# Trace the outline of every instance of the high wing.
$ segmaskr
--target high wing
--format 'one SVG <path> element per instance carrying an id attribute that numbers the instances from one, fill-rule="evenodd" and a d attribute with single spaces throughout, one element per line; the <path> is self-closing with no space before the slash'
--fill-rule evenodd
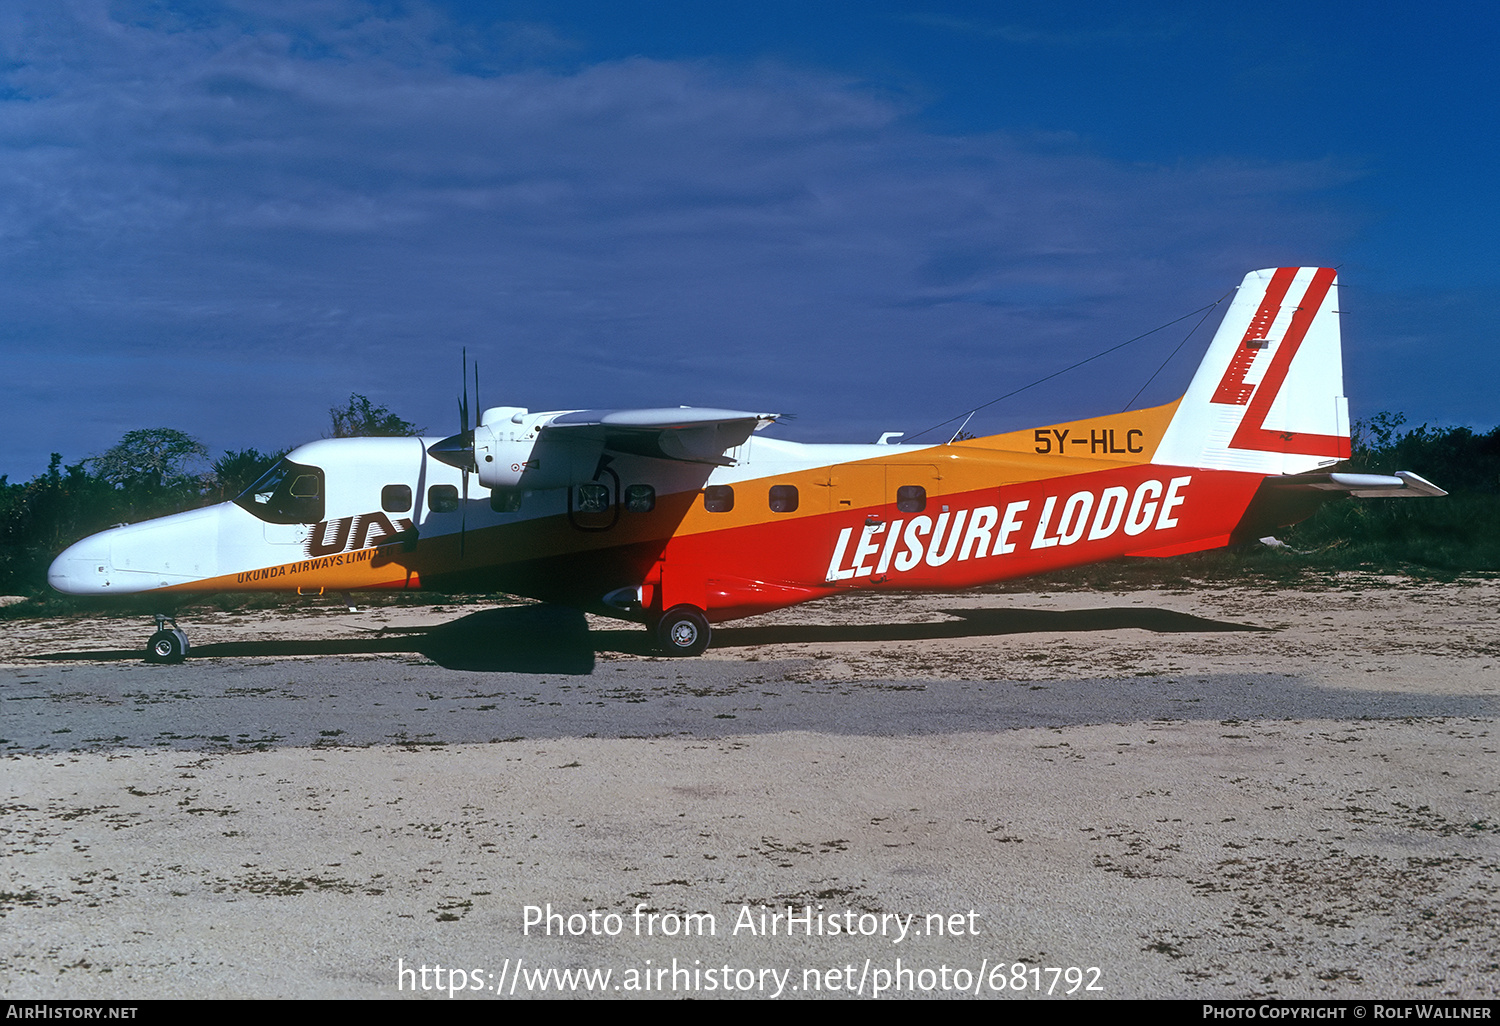
<path id="1" fill-rule="evenodd" d="M 702 464 L 712 467 L 733 467 L 737 463 L 725 453 L 747 441 L 752 433 L 778 420 L 782 414 L 688 407 L 557 411 L 534 413 L 525 408 L 505 406 L 484 409 L 471 428 L 467 386 L 467 361 L 465 353 L 465 385 L 459 406 L 460 431 L 427 447 L 427 453 L 444 464 L 478 476 L 482 485 L 492 488 L 520 486 L 523 476 L 532 487 L 564 487 L 571 478 L 557 471 L 571 471 L 588 450 L 594 450 L 596 459 L 608 450 L 650 458 Z M 478 369 L 476 364 L 474 381 L 476 405 L 478 401 Z M 545 461 L 549 470 L 539 474 Z"/>
<path id="2" fill-rule="evenodd" d="M 481 484 L 489 488 L 536 488 L 566 487 L 583 467 L 589 468 L 580 480 L 588 480 L 600 456 L 609 451 L 713 467 L 732 467 L 736 463 L 726 452 L 744 443 L 753 432 L 779 419 L 780 414 L 688 407 L 623 410 L 590 410 L 535 413 L 520 407 L 496 407 L 485 410 L 475 428 L 444 439 L 427 448 L 430 455 L 451 466 L 477 473 Z"/>
<path id="3" fill-rule="evenodd" d="M 584 410 L 556 415 L 540 428 L 543 435 L 554 432 L 600 440 L 606 449 L 640 456 L 720 466 L 733 466 L 736 462 L 725 454 L 728 450 L 743 444 L 753 433 L 776 421 L 782 415 L 707 408 L 678 407 L 622 410 Z"/>

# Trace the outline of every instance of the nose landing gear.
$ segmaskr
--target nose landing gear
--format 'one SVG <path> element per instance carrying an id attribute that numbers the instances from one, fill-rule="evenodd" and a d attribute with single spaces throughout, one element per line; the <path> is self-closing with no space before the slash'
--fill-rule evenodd
<path id="1" fill-rule="evenodd" d="M 186 658 L 190 647 L 186 634 L 178 628 L 174 617 L 158 614 L 155 617 L 157 629 L 148 641 L 145 651 L 145 661 L 149 663 L 175 664 L 180 663 Z"/>

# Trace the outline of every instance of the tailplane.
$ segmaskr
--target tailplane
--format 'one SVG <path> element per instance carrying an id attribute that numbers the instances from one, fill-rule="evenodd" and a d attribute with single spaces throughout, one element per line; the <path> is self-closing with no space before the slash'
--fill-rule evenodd
<path id="1" fill-rule="evenodd" d="M 1349 456 L 1349 420 L 1343 385 L 1337 275 L 1334 269 L 1285 267 L 1252 272 L 1245 277 L 1197 372 L 1173 416 L 1153 463 L 1281 475 L 1302 473 L 1335 464 Z"/>

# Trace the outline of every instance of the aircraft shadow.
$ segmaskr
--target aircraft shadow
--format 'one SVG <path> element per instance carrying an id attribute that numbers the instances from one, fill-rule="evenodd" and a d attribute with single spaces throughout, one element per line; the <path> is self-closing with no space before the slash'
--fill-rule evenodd
<path id="1" fill-rule="evenodd" d="M 1089 632 L 1136 628 L 1159 633 L 1244 631 L 1261 631 L 1269 628 L 1209 619 L 1164 609 L 1119 608 L 1055 611 L 1015 609 L 974 608 L 942 610 L 945 615 L 960 617 L 958 621 L 914 624 L 750 626 L 715 630 L 713 648 L 724 648 L 782 643 L 910 641 L 1056 632 Z"/>
<path id="2" fill-rule="evenodd" d="M 387 654 L 419 654 L 448 669 L 490 672 L 541 673 L 587 675 L 593 671 L 596 649 L 582 611 L 559 606 L 537 605 L 486 610 L 429 628 L 382 630 L 351 639 L 268 640 L 192 644 L 188 661 L 210 659 Z M 35 655 L 31 658 L 43 661 L 130 661 L 142 659 L 142 649 L 65 652 Z M 191 638 L 191 623 L 183 622 Z"/>
<path id="3" fill-rule="evenodd" d="M 319 640 L 272 640 L 212 643 L 192 646 L 189 659 L 387 654 L 419 654 L 448 669 L 467 671 L 588 675 L 593 671 L 597 652 L 611 652 L 647 656 L 655 654 L 648 632 L 624 629 L 589 630 L 582 612 L 561 606 L 533 605 L 480 611 L 431 628 L 384 630 L 356 638 Z M 1051 632 L 1089 632 L 1136 628 L 1158 633 L 1260 631 L 1266 628 L 1154 608 L 1111 608 L 1057 611 L 983 608 L 944 610 L 959 620 L 936 623 L 843 625 L 783 625 L 716 628 L 713 639 L 714 649 L 746 648 L 770 644 L 867 643 L 950 639 Z M 139 661 L 140 649 L 48 653 L 31 657 L 41 661 Z"/>

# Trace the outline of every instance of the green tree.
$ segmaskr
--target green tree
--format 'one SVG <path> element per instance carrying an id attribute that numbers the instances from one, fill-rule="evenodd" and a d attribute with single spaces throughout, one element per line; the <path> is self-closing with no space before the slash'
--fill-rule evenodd
<path id="1" fill-rule="evenodd" d="M 392 413 L 384 406 L 376 406 L 365 396 L 352 393 L 346 406 L 330 408 L 333 438 L 364 437 L 401 437 L 421 434 L 421 429 Z"/>
<path id="2" fill-rule="evenodd" d="M 1500 491 L 1500 426 L 1482 435 L 1467 427 L 1432 428 L 1425 424 L 1406 431 L 1399 430 L 1406 420 L 1402 414 L 1385 412 L 1354 424 L 1351 463 L 1358 469 L 1390 474 L 1397 469 L 1415 471 L 1452 493 L 1466 492 L 1495 494 Z"/>
<path id="3" fill-rule="evenodd" d="M 130 430 L 117 444 L 102 455 L 91 459 L 98 476 L 114 485 L 154 487 L 157 491 L 184 482 L 190 464 L 207 459 L 208 453 L 202 443 L 183 432 L 168 428 Z"/>
<path id="4" fill-rule="evenodd" d="M 212 464 L 214 479 L 220 501 L 232 499 L 240 495 L 251 485 L 274 463 L 284 455 L 286 450 L 271 454 L 263 453 L 252 447 L 242 450 L 228 450 Z"/>
<path id="5" fill-rule="evenodd" d="M 53 453 L 47 471 L 24 484 L 12 484 L 0 477 L 0 593 L 45 591 L 46 568 L 57 552 L 70 543 L 122 520 L 126 508 L 122 490 L 87 472 L 84 461 L 64 468 L 59 454 Z"/>

